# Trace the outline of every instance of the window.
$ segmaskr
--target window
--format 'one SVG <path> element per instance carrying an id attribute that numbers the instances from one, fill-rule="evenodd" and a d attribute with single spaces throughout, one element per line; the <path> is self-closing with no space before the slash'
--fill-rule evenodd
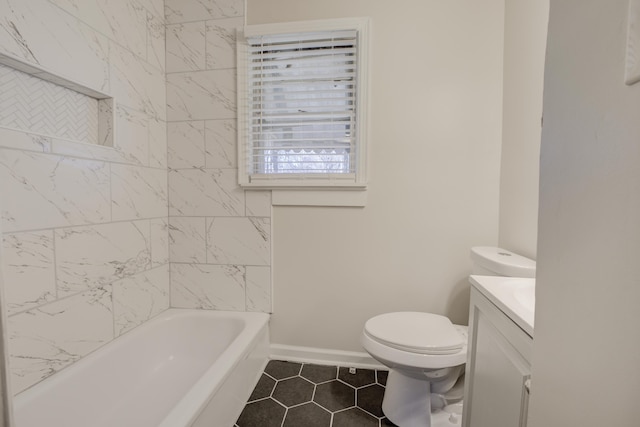
<path id="1" fill-rule="evenodd" d="M 288 188 L 363 188 L 366 184 L 366 146 L 367 138 L 366 113 L 368 29 L 368 19 L 345 19 L 337 20 L 247 26 L 238 37 L 238 92 L 239 178 L 241 185 L 249 187 Z"/>

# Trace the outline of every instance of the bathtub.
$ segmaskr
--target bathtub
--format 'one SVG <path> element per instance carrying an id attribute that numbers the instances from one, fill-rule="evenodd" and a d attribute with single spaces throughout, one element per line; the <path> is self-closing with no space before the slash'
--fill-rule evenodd
<path id="1" fill-rule="evenodd" d="M 16 427 L 226 427 L 233 426 L 263 370 L 268 358 L 268 314 L 259 313 L 226 312 L 214 311 L 170 309 L 155 318 L 120 337 L 69 367 L 16 396 L 14 400 L 14 414 Z"/>

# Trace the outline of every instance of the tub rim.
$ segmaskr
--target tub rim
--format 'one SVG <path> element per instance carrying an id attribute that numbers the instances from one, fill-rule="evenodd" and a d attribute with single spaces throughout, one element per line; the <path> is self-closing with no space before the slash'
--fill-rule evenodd
<path id="1" fill-rule="evenodd" d="M 211 365 L 205 370 L 201 376 L 169 410 L 158 426 L 163 427 L 190 426 L 198 417 L 230 376 L 237 365 L 249 355 L 266 329 L 268 334 L 269 313 L 177 308 L 170 308 L 112 340 L 47 378 L 13 396 L 12 408 L 15 413 L 21 408 L 27 407 L 31 399 L 35 399 L 46 393 L 55 393 L 56 386 L 72 373 L 74 369 L 89 366 L 106 353 L 114 351 L 114 347 L 135 339 L 150 329 L 176 318 L 193 316 L 213 318 L 238 319 L 243 322 L 243 327 L 239 333 Z"/>

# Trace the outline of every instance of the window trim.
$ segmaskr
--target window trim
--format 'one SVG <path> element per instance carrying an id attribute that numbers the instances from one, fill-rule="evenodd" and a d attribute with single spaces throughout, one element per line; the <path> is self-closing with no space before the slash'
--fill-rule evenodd
<path id="1" fill-rule="evenodd" d="M 343 18 L 337 19 L 253 25 L 248 25 L 238 30 L 237 39 L 238 71 L 238 89 L 237 93 L 238 113 L 237 121 L 238 135 L 238 179 L 240 186 L 248 188 L 309 190 L 365 190 L 367 185 L 368 148 L 369 142 L 369 59 L 370 53 L 369 32 L 370 22 L 369 18 Z M 247 84 L 247 38 L 253 36 L 320 31 L 331 31 L 334 30 L 356 30 L 358 42 L 356 103 L 356 131 L 358 136 L 357 145 L 356 174 L 311 174 L 277 177 L 269 176 L 261 179 L 260 175 L 250 176 L 247 169 L 247 114 L 248 109 Z"/>

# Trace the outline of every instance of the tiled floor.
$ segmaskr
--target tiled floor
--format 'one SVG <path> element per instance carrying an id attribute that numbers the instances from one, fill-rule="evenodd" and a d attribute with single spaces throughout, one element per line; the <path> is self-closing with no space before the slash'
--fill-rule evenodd
<path id="1" fill-rule="evenodd" d="M 357 369 L 353 374 L 346 368 L 271 360 L 268 364 L 242 413 L 236 423 L 236 427 L 369 427 L 395 426 L 385 418 L 381 408 L 387 375 L 387 371 Z"/>

